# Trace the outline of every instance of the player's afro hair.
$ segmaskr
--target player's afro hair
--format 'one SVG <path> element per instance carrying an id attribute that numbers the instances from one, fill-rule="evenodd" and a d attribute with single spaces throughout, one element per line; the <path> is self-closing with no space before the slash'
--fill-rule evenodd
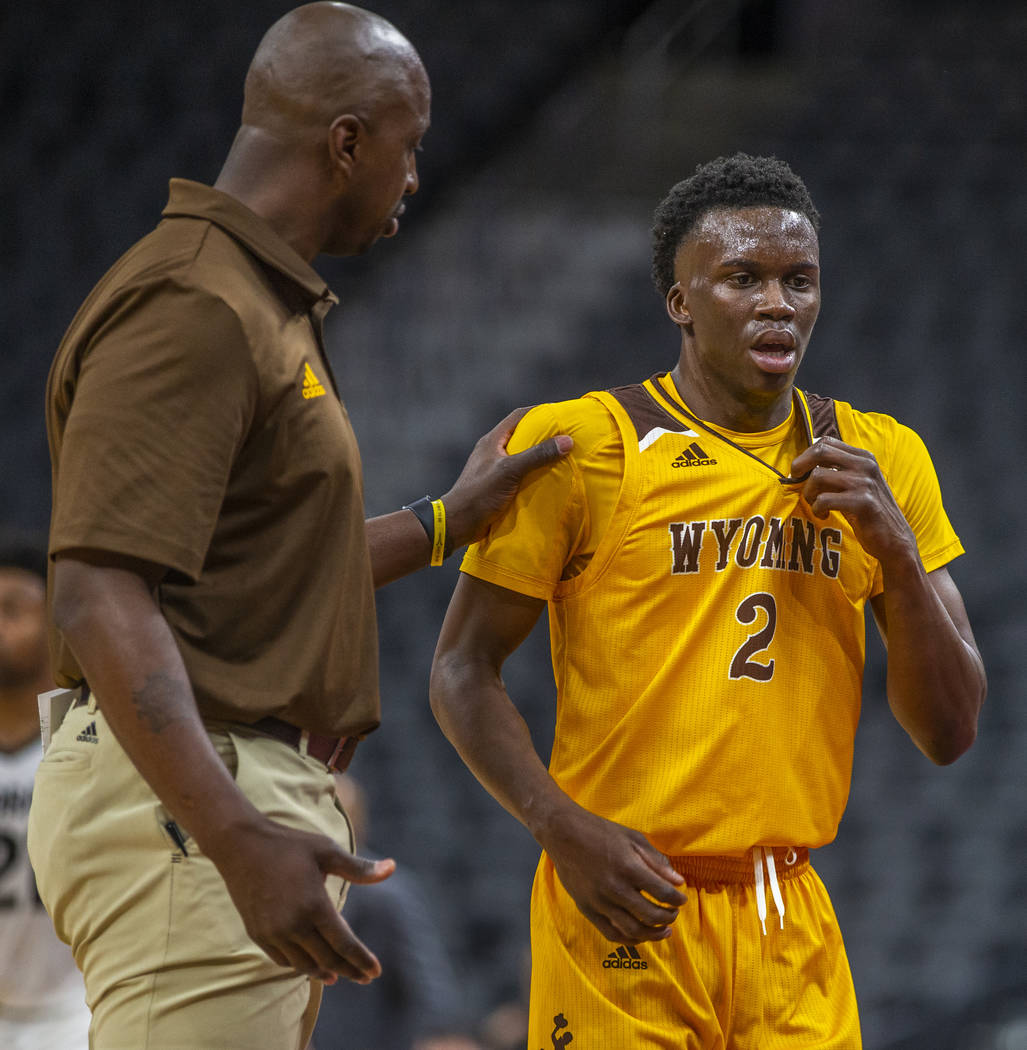
<path id="1" fill-rule="evenodd" d="M 820 216 L 804 183 L 785 162 L 773 157 L 755 157 L 741 152 L 698 165 L 694 174 L 674 186 L 655 211 L 652 229 L 652 276 L 657 289 L 664 298 L 675 282 L 674 261 L 679 246 L 707 212 L 719 208 L 742 208 L 767 205 L 795 211 L 807 217 L 816 231 L 820 229 Z"/>

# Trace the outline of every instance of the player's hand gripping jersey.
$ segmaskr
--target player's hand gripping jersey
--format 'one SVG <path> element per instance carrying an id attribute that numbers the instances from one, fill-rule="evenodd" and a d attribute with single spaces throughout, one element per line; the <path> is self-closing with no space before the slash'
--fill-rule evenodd
<path id="1" fill-rule="evenodd" d="M 885 415 L 858 412 L 846 403 L 796 396 L 789 419 L 772 430 L 755 434 L 730 432 L 693 419 L 667 374 L 641 384 L 536 408 L 523 420 L 509 446 L 512 453 L 560 432 L 574 436 L 573 454 L 524 486 L 507 515 L 464 557 L 463 572 L 548 602 L 559 709 L 550 772 L 568 795 L 593 812 L 641 831 L 665 854 L 742 855 L 755 845 L 821 846 L 833 839 L 848 795 L 865 651 L 864 606 L 882 587 L 880 571 L 840 513 L 818 520 L 800 498 L 798 485 L 784 483 L 793 459 L 828 422 L 845 443 L 872 451 L 916 537 L 926 571 L 938 569 L 963 551 L 944 511 L 931 459 L 917 434 Z"/>

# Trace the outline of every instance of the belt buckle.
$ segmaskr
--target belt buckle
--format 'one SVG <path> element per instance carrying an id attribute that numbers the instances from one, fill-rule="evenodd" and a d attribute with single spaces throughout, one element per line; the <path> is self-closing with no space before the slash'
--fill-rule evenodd
<path id="1" fill-rule="evenodd" d="M 349 738 L 347 737 L 339 737 L 333 750 L 326 763 L 329 769 L 334 771 L 336 767 L 336 763 L 344 750 Z"/>
<path id="2" fill-rule="evenodd" d="M 334 771 L 337 763 L 349 742 L 350 738 L 345 736 L 337 738 L 330 754 L 324 760 L 318 755 L 311 755 L 309 748 L 311 733 L 302 729 L 297 748 L 300 754 L 306 757 L 313 757 L 324 763 L 328 769 Z"/>

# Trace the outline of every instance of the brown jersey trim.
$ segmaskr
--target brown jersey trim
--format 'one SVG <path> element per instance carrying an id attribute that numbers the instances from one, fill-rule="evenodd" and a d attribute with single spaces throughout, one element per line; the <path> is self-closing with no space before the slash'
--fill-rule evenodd
<path id="1" fill-rule="evenodd" d="M 813 437 L 833 437 L 842 440 L 838 426 L 835 399 L 803 391 L 804 395 L 808 405 L 812 422 Z"/>
<path id="2" fill-rule="evenodd" d="M 659 428 L 674 433 L 686 433 L 691 431 L 691 426 L 681 421 L 672 415 L 655 400 L 642 384 L 634 384 L 611 389 L 607 392 L 619 402 L 625 410 L 636 432 L 636 438 L 642 438 L 654 429 Z"/>
<path id="3" fill-rule="evenodd" d="M 608 393 L 622 405 L 636 431 L 636 438 L 643 437 L 656 427 L 675 433 L 687 433 L 692 429 L 672 415 L 642 383 L 609 389 Z M 834 399 L 820 395 L 807 393 L 796 388 L 793 394 L 800 420 L 810 445 L 817 438 L 828 436 L 840 438 Z M 772 470 L 783 484 L 800 484 L 809 477 L 809 472 L 800 477 L 789 477 L 744 448 L 738 445 L 675 404 L 676 409 L 701 428 Z M 654 384 L 654 388 L 661 398 L 667 396 Z M 655 375 L 647 383 L 655 380 Z"/>

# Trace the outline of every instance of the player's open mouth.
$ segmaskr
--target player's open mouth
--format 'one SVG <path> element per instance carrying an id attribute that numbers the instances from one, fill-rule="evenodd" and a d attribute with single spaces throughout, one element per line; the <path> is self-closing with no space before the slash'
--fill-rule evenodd
<path id="1" fill-rule="evenodd" d="M 786 373 L 794 367 L 796 360 L 796 343 L 793 335 L 789 332 L 765 332 L 755 341 L 750 351 L 757 366 L 764 371 L 774 373 Z"/>

